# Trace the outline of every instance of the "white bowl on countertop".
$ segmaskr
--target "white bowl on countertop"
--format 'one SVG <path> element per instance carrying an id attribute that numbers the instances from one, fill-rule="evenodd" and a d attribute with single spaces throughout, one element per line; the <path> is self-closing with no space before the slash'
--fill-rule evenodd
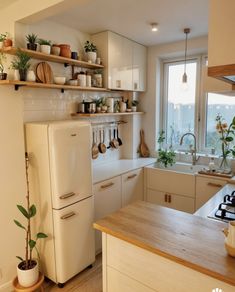
<path id="1" fill-rule="evenodd" d="M 55 84 L 62 85 L 64 85 L 66 81 L 66 77 L 60 76 L 55 76 L 54 79 Z"/>

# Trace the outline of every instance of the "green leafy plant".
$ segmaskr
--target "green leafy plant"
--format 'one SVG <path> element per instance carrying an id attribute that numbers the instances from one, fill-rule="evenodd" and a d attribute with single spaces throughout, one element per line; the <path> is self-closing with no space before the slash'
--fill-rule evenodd
<path id="1" fill-rule="evenodd" d="M 96 69 L 95 71 L 94 69 L 94 74 L 102 74 L 103 72 L 103 70 L 101 69 Z"/>
<path id="2" fill-rule="evenodd" d="M 0 52 L 0 73 L 3 73 L 4 71 L 4 67 L 3 63 L 6 61 L 6 55 L 2 52 Z"/>
<path id="3" fill-rule="evenodd" d="M 164 141 L 165 141 L 165 133 L 162 129 L 162 131 L 160 131 L 159 136 L 157 141 L 159 145 L 159 148 L 157 153 L 158 159 L 157 157 L 157 162 L 158 162 L 164 165 L 164 167 L 168 167 L 168 165 L 172 165 L 171 166 L 176 162 L 175 157 L 176 159 L 176 155 L 172 148 L 168 149 L 170 150 L 164 149 L 162 149 Z"/>
<path id="4" fill-rule="evenodd" d="M 46 45 L 51 46 L 52 42 L 49 40 L 42 39 L 38 39 L 38 43 L 41 45 Z"/>
<path id="5" fill-rule="evenodd" d="M 2 42 L 6 39 L 10 37 L 10 34 L 7 32 L 0 34 L 0 42 Z"/>
<path id="6" fill-rule="evenodd" d="M 88 41 L 86 41 L 84 45 L 84 48 L 85 52 L 97 52 L 97 48 L 92 42 Z"/>
<path id="7" fill-rule="evenodd" d="M 28 54 L 24 52 L 19 49 L 18 49 L 16 53 L 16 58 L 11 62 L 11 66 L 13 69 L 22 70 L 28 70 L 30 66 L 30 64 L 29 62 L 31 58 Z"/>
<path id="8" fill-rule="evenodd" d="M 35 34 L 34 33 L 26 35 L 26 39 L 28 43 L 33 44 L 37 43 L 38 39 L 38 36 Z"/>
<path id="9" fill-rule="evenodd" d="M 99 98 L 95 100 L 95 102 L 97 107 L 101 107 L 103 104 L 102 98 Z"/>
<path id="10" fill-rule="evenodd" d="M 137 106 L 139 103 L 139 101 L 137 100 L 132 100 L 131 105 L 133 106 Z"/>
<path id="11" fill-rule="evenodd" d="M 28 171 L 29 163 L 28 156 L 26 153 L 26 179 L 27 185 L 26 204 L 26 208 L 21 205 L 17 205 L 17 207 L 20 212 L 26 219 L 26 224 L 24 225 L 17 220 L 14 220 L 14 222 L 17 226 L 25 231 L 25 258 L 23 259 L 22 257 L 18 256 L 16 257 L 22 262 L 21 265 L 21 269 L 24 270 L 32 269 L 35 264 L 33 260 L 32 259 L 32 253 L 35 248 L 36 251 L 39 258 L 39 254 L 36 246 L 37 242 L 38 239 L 42 239 L 47 237 L 47 235 L 41 232 L 37 233 L 35 238 L 34 239 L 32 238 L 31 227 L 31 222 L 32 218 L 36 215 L 37 209 L 36 211 L 36 207 L 33 203 L 31 206 L 30 201 L 29 186 Z"/>

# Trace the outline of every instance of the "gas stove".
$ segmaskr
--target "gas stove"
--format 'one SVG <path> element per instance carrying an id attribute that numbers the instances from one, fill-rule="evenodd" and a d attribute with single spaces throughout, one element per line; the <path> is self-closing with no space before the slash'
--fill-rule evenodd
<path id="1" fill-rule="evenodd" d="M 212 211 L 208 216 L 208 218 L 210 218 L 222 221 L 228 222 L 234 220 L 235 220 L 235 191 L 234 191 L 229 195 L 225 195 L 223 199 L 223 202 L 219 204 L 219 206 Z"/>

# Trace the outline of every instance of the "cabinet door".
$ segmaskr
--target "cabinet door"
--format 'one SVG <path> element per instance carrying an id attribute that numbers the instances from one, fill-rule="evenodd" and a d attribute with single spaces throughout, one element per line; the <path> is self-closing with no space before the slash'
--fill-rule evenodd
<path id="1" fill-rule="evenodd" d="M 146 71 L 147 53 L 147 48 L 144 46 L 137 43 L 133 42 L 133 90 L 136 91 L 145 91 L 146 87 Z"/>
<path id="2" fill-rule="evenodd" d="M 129 172 L 126 174 L 122 175 L 122 206 L 124 206 L 135 201 L 139 200 L 143 200 L 143 169 L 139 169 L 134 171 Z"/>
<path id="3" fill-rule="evenodd" d="M 148 189 L 147 190 L 147 200 L 148 202 L 157 204 L 163 206 L 182 211 L 190 213 L 194 213 L 195 209 L 195 199 L 174 194 Z"/>
<path id="4" fill-rule="evenodd" d="M 214 195 L 227 183 L 225 180 L 211 178 L 203 177 L 197 177 L 196 180 L 196 210 L 198 209 L 204 204 Z"/>
<path id="5" fill-rule="evenodd" d="M 110 89 L 132 90 L 132 42 L 129 40 L 117 34 L 110 32 L 108 34 L 108 85 Z"/>
<path id="6" fill-rule="evenodd" d="M 107 180 L 103 182 L 95 184 L 94 186 L 95 206 L 95 220 L 101 219 L 109 214 L 114 212 L 121 208 L 121 176 L 119 176 L 112 179 Z M 95 233 L 95 238 L 96 252 L 97 252 L 101 251 L 102 245 L 102 239 L 101 232 L 97 231 Z"/>

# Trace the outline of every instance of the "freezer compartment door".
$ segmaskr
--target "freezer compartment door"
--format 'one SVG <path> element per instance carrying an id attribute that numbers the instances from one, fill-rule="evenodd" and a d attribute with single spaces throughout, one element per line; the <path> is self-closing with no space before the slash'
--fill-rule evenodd
<path id="1" fill-rule="evenodd" d="M 95 261 L 94 231 L 93 226 L 92 228 L 94 209 L 94 201 L 93 196 L 60 210 L 53 210 L 55 242 L 56 268 L 57 278 L 57 283 L 64 283 Z"/>
<path id="2" fill-rule="evenodd" d="M 59 209 L 83 199 L 91 195 L 92 191 L 92 180 L 91 157 L 91 128 L 89 124 L 81 124 L 74 122 L 74 123 L 55 125 L 49 125 L 49 142 L 51 178 L 52 188 L 52 199 L 53 209 Z"/>

